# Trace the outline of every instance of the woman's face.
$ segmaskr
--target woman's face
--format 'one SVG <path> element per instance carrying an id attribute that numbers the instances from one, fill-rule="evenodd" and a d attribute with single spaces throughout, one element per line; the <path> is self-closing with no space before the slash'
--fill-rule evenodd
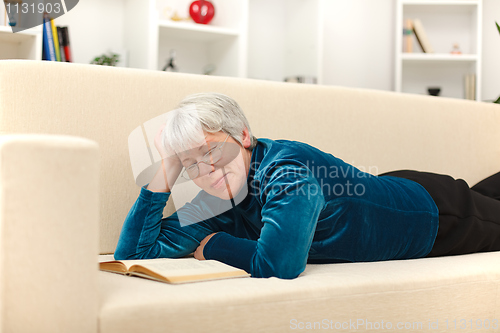
<path id="1" fill-rule="evenodd" d="M 178 153 L 179 158 L 185 168 L 188 168 L 196 163 L 199 169 L 199 173 L 197 177 L 192 180 L 195 184 L 206 192 L 221 199 L 228 200 L 236 196 L 246 184 L 251 158 L 251 151 L 247 150 L 251 142 L 248 130 L 245 129 L 242 138 L 243 146 L 237 141 L 223 132 L 209 133 L 205 132 L 205 142 L 185 152 Z M 199 161 L 206 160 L 210 161 L 211 156 L 221 157 L 216 161 L 212 161 L 208 164 Z M 191 170 L 196 168 L 191 167 Z"/>

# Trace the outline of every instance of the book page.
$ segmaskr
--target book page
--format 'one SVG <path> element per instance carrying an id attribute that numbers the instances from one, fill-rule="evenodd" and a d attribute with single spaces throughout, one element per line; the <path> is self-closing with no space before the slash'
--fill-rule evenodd
<path id="1" fill-rule="evenodd" d="M 105 261 L 101 261 L 100 264 L 105 267 L 108 266 L 105 264 L 112 264 L 116 263 L 124 265 L 128 271 L 133 265 L 141 265 L 146 262 L 154 260 L 159 260 L 157 259 L 140 259 L 138 260 L 123 260 Z"/>
<path id="2" fill-rule="evenodd" d="M 214 274 L 228 272 L 236 272 L 240 271 L 244 274 L 244 271 L 215 260 L 206 260 L 202 261 L 192 258 L 180 258 L 178 259 L 163 259 L 141 260 L 134 260 L 135 264 L 142 266 L 161 275 L 170 277 L 199 275 Z"/>

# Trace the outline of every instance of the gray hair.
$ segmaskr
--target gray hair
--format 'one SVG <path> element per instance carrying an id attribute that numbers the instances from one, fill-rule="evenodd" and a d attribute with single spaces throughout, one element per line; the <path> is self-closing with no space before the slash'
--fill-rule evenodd
<path id="1" fill-rule="evenodd" d="M 166 143 L 177 152 L 187 150 L 205 140 L 201 135 L 203 131 L 211 133 L 222 131 L 228 134 L 242 145 L 242 132 L 247 127 L 251 140 L 251 146 L 247 149 L 251 150 L 256 146 L 257 140 L 252 134 L 249 123 L 240 107 L 235 100 L 225 95 L 218 93 L 200 93 L 191 95 L 183 99 L 175 110 L 169 112 L 165 128 L 163 132 L 163 142 Z"/>

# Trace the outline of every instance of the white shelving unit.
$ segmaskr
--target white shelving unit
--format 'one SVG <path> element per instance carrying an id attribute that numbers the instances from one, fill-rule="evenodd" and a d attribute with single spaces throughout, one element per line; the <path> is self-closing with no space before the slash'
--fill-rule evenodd
<path id="1" fill-rule="evenodd" d="M 157 70 L 162 69 L 169 59 L 171 50 L 175 50 L 176 58 L 176 64 L 182 72 L 188 73 L 201 74 L 206 66 L 211 65 L 216 66 L 213 75 L 246 77 L 248 0 L 211 0 L 215 8 L 215 17 L 208 25 L 198 24 L 191 21 L 172 21 L 165 13 L 169 16 L 176 11 L 180 17 L 187 18 L 188 14 L 187 10 L 191 1 L 176 0 L 129 0 L 124 3 L 125 22 L 137 22 L 138 24 L 125 24 L 125 46 L 129 51 L 129 67 Z"/>
<path id="2" fill-rule="evenodd" d="M 465 98 L 465 74 L 476 74 L 476 100 L 481 100 L 481 55 L 482 43 L 481 39 L 482 15 L 482 0 L 397 0 L 397 7 L 395 55 L 395 90 L 399 92 L 422 94 L 427 94 L 427 87 L 441 87 L 441 96 L 455 98 Z M 403 53 L 403 24 L 406 19 L 420 19 L 430 42 L 436 53 L 423 53 L 414 36 L 413 53 Z M 456 55 L 450 53 L 455 42 L 459 44 L 462 54 Z"/>
<path id="3" fill-rule="evenodd" d="M 19 32 L 13 33 L 11 28 L 8 26 L 0 26 L 0 59 L 22 59 L 41 60 L 42 46 L 42 31 L 41 27 L 37 27 Z"/>

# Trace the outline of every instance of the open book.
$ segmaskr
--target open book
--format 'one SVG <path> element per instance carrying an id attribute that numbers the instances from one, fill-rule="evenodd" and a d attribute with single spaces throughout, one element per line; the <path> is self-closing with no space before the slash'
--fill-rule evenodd
<path id="1" fill-rule="evenodd" d="M 222 279 L 244 277 L 251 275 L 241 269 L 236 268 L 215 260 L 208 260 L 200 261 L 194 258 L 183 258 L 173 259 L 161 258 L 159 259 L 127 260 L 109 261 L 101 262 L 99 265 L 100 270 L 132 276 L 136 276 L 167 283 L 176 284 L 199 281 Z"/>

